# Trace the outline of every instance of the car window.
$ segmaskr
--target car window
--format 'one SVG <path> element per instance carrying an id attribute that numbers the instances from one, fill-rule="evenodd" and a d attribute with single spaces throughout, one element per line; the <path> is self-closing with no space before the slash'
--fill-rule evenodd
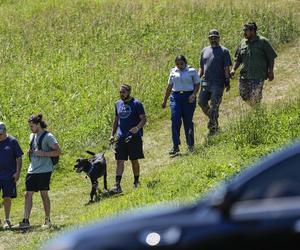
<path id="1" fill-rule="evenodd" d="M 278 198 L 285 197 L 300 196 L 300 153 L 283 161 L 263 172 L 259 175 L 255 177 L 244 185 L 243 190 L 238 199 L 238 201 L 242 201 L 262 199 L 271 198 Z"/>

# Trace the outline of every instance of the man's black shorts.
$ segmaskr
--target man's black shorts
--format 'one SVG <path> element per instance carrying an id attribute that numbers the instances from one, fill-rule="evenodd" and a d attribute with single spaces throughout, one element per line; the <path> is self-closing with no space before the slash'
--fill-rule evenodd
<path id="1" fill-rule="evenodd" d="M 128 156 L 130 160 L 136 160 L 144 158 L 143 149 L 143 144 L 141 136 L 133 135 L 131 139 L 127 142 L 126 143 L 125 138 L 122 137 L 118 138 L 116 145 L 116 149 L 115 158 L 117 160 L 128 160 Z"/>
<path id="2" fill-rule="evenodd" d="M 36 192 L 41 191 L 45 191 L 50 190 L 50 181 L 52 172 L 47 172 L 45 173 L 27 174 L 26 179 L 25 186 L 26 184 L 26 191 L 32 191 Z"/>
<path id="3" fill-rule="evenodd" d="M 2 197 L 5 198 L 16 198 L 17 194 L 16 189 L 16 184 L 14 180 L 12 179 L 10 180 L 0 180 L 0 192 L 2 189 Z"/>

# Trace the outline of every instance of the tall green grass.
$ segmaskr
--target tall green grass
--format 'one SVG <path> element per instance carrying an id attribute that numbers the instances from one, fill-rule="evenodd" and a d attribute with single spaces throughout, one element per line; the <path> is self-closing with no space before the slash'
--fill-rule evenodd
<path id="1" fill-rule="evenodd" d="M 98 148 L 106 145 L 114 110 L 113 105 L 118 96 L 117 88 L 122 81 L 133 85 L 133 94 L 143 101 L 151 122 L 165 116 L 160 105 L 169 70 L 173 65 L 173 60 L 177 54 L 186 54 L 191 65 L 198 67 L 199 50 L 208 44 L 207 34 L 210 29 L 215 27 L 221 31 L 222 43 L 232 51 L 242 37 L 241 28 L 244 22 L 255 20 L 259 27 L 259 32 L 269 38 L 276 47 L 289 41 L 296 33 L 296 24 L 288 7 L 282 4 L 278 7 L 278 1 L 271 4 L 261 4 L 259 0 L 250 4 L 227 1 L 210 2 L 206 1 L 90 1 L 53 0 L 45 1 L 29 0 L 31 1 L 1 1 L 0 10 L 0 89 L 0 119 L 7 123 L 12 133 L 20 139 L 23 145 L 27 145 L 27 137 L 26 119 L 30 113 L 42 112 L 61 143 L 66 154 L 70 154 L 88 148 Z"/>
<path id="2" fill-rule="evenodd" d="M 254 148 L 260 146 L 277 144 L 280 142 L 284 142 L 292 140 L 300 136 L 300 99 L 294 101 L 284 102 L 284 104 L 276 103 L 270 110 L 263 106 L 260 106 L 245 113 L 241 113 L 238 119 L 232 122 L 226 130 L 218 137 L 212 140 L 212 143 L 217 144 L 223 141 L 232 141 L 238 150 L 244 147 L 250 147 Z"/>
<path id="3" fill-rule="evenodd" d="M 256 156 L 267 152 L 293 138 L 299 136 L 299 102 L 269 110 L 257 110 L 243 116 L 207 144 L 200 146 L 194 155 L 176 159 L 176 163 L 166 167 L 158 166 L 153 173 L 143 176 L 143 185 L 139 192 L 126 194 L 118 199 L 106 199 L 98 206 L 82 207 L 87 197 L 88 183 L 80 180 L 71 173 L 74 159 L 87 149 L 99 150 L 105 147 L 114 113 L 114 102 L 118 97 L 118 87 L 120 82 L 127 82 L 133 86 L 133 94 L 143 101 L 149 120 L 149 124 L 155 129 L 161 118 L 165 122 L 166 114 L 160 108 L 161 102 L 169 71 L 177 54 L 185 54 L 191 65 L 197 68 L 199 53 L 202 48 L 208 45 L 207 35 L 210 28 L 217 28 L 221 31 L 222 43 L 232 52 L 242 37 L 241 27 L 243 23 L 254 20 L 259 25 L 259 33 L 269 38 L 274 46 L 278 48 L 298 35 L 297 26 L 290 3 L 279 0 L 266 3 L 257 0 L 250 3 L 230 0 L 220 1 L 192 1 L 176 0 L 152 1 L 148 0 L 112 1 L 49 0 L 45 1 L 31 0 L 0 0 L 0 120 L 6 122 L 10 133 L 18 138 L 24 150 L 28 147 L 29 133 L 27 126 L 27 118 L 32 113 L 42 112 L 49 124 L 49 128 L 58 138 L 64 153 L 58 168 L 54 173 L 52 198 L 54 220 L 59 226 L 53 230 L 102 217 L 132 207 L 154 202 L 175 199 L 191 199 L 213 186 L 216 182 L 237 171 Z M 26 234 L 15 234 L 11 232 L 2 232 L 0 245 L 4 243 L 11 249 L 35 249 L 46 239 L 52 236 L 51 232 L 43 232 L 35 230 Z M 14 201 L 12 214 L 14 222 L 21 216 L 24 201 L 20 198 Z M 39 223 L 43 218 L 41 205 L 35 199 L 32 220 L 33 224 Z M 24 187 L 23 176 L 18 188 L 20 197 Z M 27 168 L 28 159 L 24 156 L 24 168 Z M 129 183 L 124 181 L 125 190 L 129 190 Z"/>

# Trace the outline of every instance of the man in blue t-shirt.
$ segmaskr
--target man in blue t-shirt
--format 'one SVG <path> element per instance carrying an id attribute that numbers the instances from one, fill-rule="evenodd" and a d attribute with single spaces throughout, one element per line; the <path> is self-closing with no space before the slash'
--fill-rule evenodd
<path id="1" fill-rule="evenodd" d="M 199 75 L 202 79 L 201 88 L 199 96 L 199 105 L 203 111 L 209 118 L 208 127 L 209 131 L 208 135 L 212 135 L 216 133 L 218 129 L 219 106 L 222 100 L 223 93 L 225 87 L 228 92 L 230 89 L 230 67 L 232 64 L 230 56 L 228 49 L 224 47 L 219 45 L 220 39 L 219 31 L 213 28 L 209 33 L 209 39 L 210 45 L 202 50 L 200 57 L 200 64 Z"/>
<path id="2" fill-rule="evenodd" d="M 16 189 L 16 183 L 20 176 L 20 172 L 22 165 L 22 157 L 23 153 L 21 149 L 17 140 L 13 137 L 7 134 L 6 127 L 4 123 L 0 122 L 0 190 L 2 193 L 5 215 L 5 219 L 3 225 L 3 229 L 10 229 L 11 227 L 10 217 L 11 203 L 11 198 L 16 198 L 17 194 Z"/>
<path id="3" fill-rule="evenodd" d="M 121 193 L 122 191 L 120 184 L 124 170 L 124 164 L 129 158 L 131 162 L 134 176 L 134 188 L 137 188 L 139 184 L 140 166 L 138 160 L 144 158 L 142 142 L 143 131 L 143 127 L 146 122 L 146 117 L 143 105 L 140 101 L 130 96 L 132 87 L 126 84 L 122 84 L 119 91 L 121 99 L 115 103 L 115 117 L 111 132 L 110 141 L 112 144 L 114 141 L 114 135 L 117 134 L 116 150 L 115 154 L 115 158 L 117 162 L 116 177 L 116 184 L 111 190 L 112 193 Z"/>

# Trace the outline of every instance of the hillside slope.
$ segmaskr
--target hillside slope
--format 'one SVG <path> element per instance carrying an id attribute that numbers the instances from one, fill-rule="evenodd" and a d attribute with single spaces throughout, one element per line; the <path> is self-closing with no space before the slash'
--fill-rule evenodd
<path id="1" fill-rule="evenodd" d="M 267 5 L 261 5 L 259 0 L 252 5 L 236 6 L 232 0 L 221 4 L 198 1 L 177 1 L 181 11 L 174 7 L 173 1 L 164 1 L 154 4 L 150 1 L 127 1 L 123 3 L 114 0 L 108 4 L 92 1 L 32 1 L 25 6 L 22 1 L 0 1 L 0 8 L 0 66 L 0 107 L 0 118 L 8 124 L 12 134 L 18 136 L 25 151 L 28 141 L 27 116 L 32 112 L 43 112 L 50 123 L 50 127 L 58 136 L 64 152 L 60 165 L 54 174 L 51 195 L 53 212 L 52 219 L 55 225 L 51 231 L 42 231 L 39 226 L 43 219 L 40 197 L 35 196 L 31 222 L 35 228 L 26 233 L 0 231 L 0 249 L 36 249 L 46 240 L 70 225 L 75 226 L 131 208 L 151 203 L 174 200 L 178 203 L 193 200 L 225 177 L 240 170 L 245 164 L 292 139 L 300 136 L 299 72 L 300 66 L 299 39 L 292 41 L 297 35 L 293 1 L 288 4 L 279 0 Z M 195 154 L 187 155 L 184 148 L 182 157 L 170 159 L 167 153 L 171 145 L 169 112 L 159 109 L 169 69 L 173 64 L 174 56 L 178 53 L 187 54 L 191 65 L 197 66 L 199 48 L 207 44 L 207 32 L 212 27 L 218 27 L 221 31 L 223 44 L 232 50 L 241 38 L 240 28 L 242 23 L 255 18 L 261 26 L 260 31 L 274 43 L 279 53 L 275 69 L 275 82 L 266 83 L 263 102 L 266 112 L 253 114 L 238 96 L 236 78 L 232 84 L 232 90 L 225 94 L 220 113 L 220 121 L 223 133 L 210 142 L 205 142 L 206 119 L 198 107 L 195 116 L 197 146 Z M 133 84 L 134 94 L 144 102 L 149 118 L 144 137 L 146 159 L 142 161 L 142 187 L 135 192 L 131 189 L 132 177 L 130 166 L 126 167 L 123 183 L 124 195 L 117 198 L 110 198 L 90 206 L 84 206 L 87 200 L 90 187 L 89 181 L 73 172 L 72 167 L 76 158 L 83 155 L 86 149 L 99 150 L 106 145 L 113 112 L 113 103 L 118 97 L 117 87 L 120 81 L 126 81 Z M 25 157 L 23 176 L 18 186 L 18 198 L 14 200 L 11 219 L 15 224 L 21 219 L 23 207 L 24 176 L 28 161 Z M 106 151 L 109 167 L 109 186 L 113 186 L 115 165 L 112 152 Z M 245 128 L 250 133 L 256 133 L 262 137 L 259 141 L 246 137 Z M 245 127 L 243 119 L 251 120 L 251 126 Z M 264 137 L 267 129 L 272 137 Z M 266 119 L 265 127 L 260 125 Z"/>

